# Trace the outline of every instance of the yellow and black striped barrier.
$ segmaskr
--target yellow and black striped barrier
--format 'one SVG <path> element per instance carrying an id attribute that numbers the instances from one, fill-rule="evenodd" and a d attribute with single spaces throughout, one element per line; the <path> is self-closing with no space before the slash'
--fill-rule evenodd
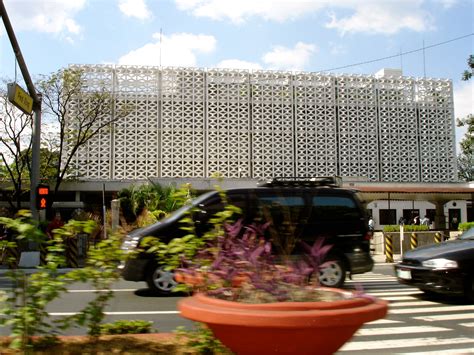
<path id="1" fill-rule="evenodd" d="M 386 262 L 389 263 L 393 263 L 393 240 L 392 235 L 388 234 L 385 234 L 385 244 L 384 242 L 385 250 Z"/>
<path id="2" fill-rule="evenodd" d="M 434 238 L 435 243 L 441 243 L 442 240 L 442 236 L 440 232 L 436 232 Z"/>
<path id="3" fill-rule="evenodd" d="M 73 237 L 66 239 L 66 249 L 65 247 L 66 260 L 69 267 L 74 268 L 78 268 L 79 264 L 78 259 L 78 253 L 77 238 Z"/>
<path id="4" fill-rule="evenodd" d="M 418 237 L 416 233 L 412 233 L 411 236 L 410 241 L 410 245 L 411 249 L 414 249 L 418 247 Z"/>

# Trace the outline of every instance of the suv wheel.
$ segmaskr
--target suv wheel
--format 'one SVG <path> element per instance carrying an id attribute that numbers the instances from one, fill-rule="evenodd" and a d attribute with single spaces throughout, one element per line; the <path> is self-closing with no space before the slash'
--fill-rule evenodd
<path id="1" fill-rule="evenodd" d="M 150 290 L 162 294 L 169 294 L 174 288 L 177 284 L 174 278 L 174 271 L 165 270 L 165 268 L 161 266 L 153 265 L 149 270 L 147 274 L 146 281 Z"/>
<path id="2" fill-rule="evenodd" d="M 325 261 L 325 267 L 321 269 L 319 279 L 321 285 L 329 287 L 341 287 L 344 283 L 346 275 L 346 268 L 344 262 L 338 257 L 331 257 L 329 260 Z"/>

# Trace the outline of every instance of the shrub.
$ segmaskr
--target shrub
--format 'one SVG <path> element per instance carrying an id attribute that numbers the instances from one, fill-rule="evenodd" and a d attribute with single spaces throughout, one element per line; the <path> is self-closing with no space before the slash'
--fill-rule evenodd
<path id="1" fill-rule="evenodd" d="M 474 222 L 464 222 L 459 224 L 458 229 L 460 231 L 464 231 L 469 229 L 473 227 L 474 227 Z"/>
<path id="2" fill-rule="evenodd" d="M 112 323 L 107 323 L 100 325 L 100 332 L 102 335 L 125 334 L 137 334 L 150 333 L 153 322 L 149 321 L 139 320 L 118 320 Z"/>
<path id="3" fill-rule="evenodd" d="M 418 232 L 429 231 L 429 227 L 425 225 L 404 225 L 404 231 L 407 232 Z M 400 225 L 385 225 L 383 229 L 384 232 L 399 232 L 400 230 Z"/>

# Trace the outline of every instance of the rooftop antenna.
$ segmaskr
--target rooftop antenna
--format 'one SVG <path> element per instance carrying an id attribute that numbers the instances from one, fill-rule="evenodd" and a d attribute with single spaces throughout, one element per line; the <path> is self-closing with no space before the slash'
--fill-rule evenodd
<path id="1" fill-rule="evenodd" d="M 425 42 L 423 38 L 423 64 L 424 78 L 426 78 L 426 68 L 425 53 Z"/>
<path id="2" fill-rule="evenodd" d="M 160 40 L 159 57 L 159 64 L 160 70 L 162 65 L 161 59 L 162 55 L 162 28 L 160 28 Z"/>
<path id="3" fill-rule="evenodd" d="M 402 48 L 400 45 L 400 68 L 402 71 L 403 73 L 403 55 Z"/>

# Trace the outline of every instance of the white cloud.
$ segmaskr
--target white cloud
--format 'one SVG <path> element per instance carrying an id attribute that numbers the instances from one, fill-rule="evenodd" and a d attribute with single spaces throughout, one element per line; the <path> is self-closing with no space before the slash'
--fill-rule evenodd
<path id="1" fill-rule="evenodd" d="M 35 31 L 58 34 L 71 39 L 71 35 L 79 35 L 82 29 L 80 25 L 75 21 L 74 16 L 84 8 L 86 0 L 38 0 L 25 2 L 21 1 L 5 0 L 4 2 L 10 19 L 16 31 L 27 30 Z"/>
<path id="2" fill-rule="evenodd" d="M 456 118 L 462 118 L 474 113 L 474 81 L 471 80 L 466 82 L 460 82 L 458 86 L 455 84 L 453 96 L 454 96 L 454 113 Z M 462 139 L 467 130 L 466 127 L 462 128 L 456 127 L 456 147 L 459 153 L 459 143 Z"/>
<path id="3" fill-rule="evenodd" d="M 315 45 L 298 42 L 293 48 L 289 48 L 282 46 L 275 46 L 271 52 L 265 54 L 262 58 L 263 62 L 268 65 L 269 69 L 288 70 L 296 71 L 305 69 L 304 68 L 309 62 L 311 55 L 315 53 L 317 49 Z"/>
<path id="4" fill-rule="evenodd" d="M 286 0 L 241 0 L 237 1 L 219 0 L 175 0 L 178 9 L 191 12 L 194 16 L 201 17 L 207 17 L 216 20 L 221 20 L 228 19 L 235 23 L 241 23 L 253 16 L 264 18 L 266 20 L 281 22 L 299 17 L 311 12 L 317 11 L 325 6 L 330 1 Z"/>
<path id="5" fill-rule="evenodd" d="M 347 54 L 347 49 L 344 45 L 337 43 L 333 42 L 329 42 L 330 52 L 333 55 L 342 55 Z"/>
<path id="6" fill-rule="evenodd" d="M 241 69 L 254 70 L 258 70 L 262 69 L 262 66 L 258 63 L 246 61 L 235 59 L 228 59 L 222 61 L 217 64 L 217 68 Z"/>
<path id="7" fill-rule="evenodd" d="M 202 53 L 210 53 L 214 51 L 216 46 L 216 41 L 214 37 L 209 35 L 184 33 L 178 33 L 168 36 L 162 35 L 161 56 L 161 66 L 197 66 L 197 54 Z M 133 65 L 160 65 L 160 33 L 152 35 L 156 42 L 149 43 L 137 49 L 130 52 L 119 58 L 118 64 Z"/>
<path id="8" fill-rule="evenodd" d="M 151 18 L 152 14 L 148 8 L 144 0 L 119 0 L 119 8 L 122 13 L 128 17 L 134 17 L 141 20 L 145 20 Z"/>
<path id="9" fill-rule="evenodd" d="M 423 8 L 424 0 L 330 0 L 241 0 L 237 1 L 219 0 L 175 0 L 178 9 L 189 12 L 198 17 L 205 17 L 217 20 L 229 20 L 234 23 L 241 23 L 253 17 L 258 17 L 271 21 L 282 22 L 317 13 L 323 10 L 332 12 L 330 21 L 326 23 L 326 27 L 337 30 L 342 33 L 353 32 L 363 32 L 393 34 L 403 29 L 418 31 L 425 31 L 433 28 L 431 15 Z M 446 8 L 453 5 L 456 0 L 438 0 Z"/>
<path id="10" fill-rule="evenodd" d="M 404 29 L 420 32 L 434 29 L 432 18 L 429 13 L 422 9 L 422 1 L 408 0 L 399 0 L 395 1 L 371 2 L 367 1 L 354 3 L 351 7 L 354 11 L 353 15 L 339 18 L 334 13 L 330 16 L 332 20 L 326 24 L 327 28 L 337 29 L 340 33 L 362 32 L 373 33 L 394 34 Z"/>
<path id="11" fill-rule="evenodd" d="M 448 9 L 454 6 L 458 1 L 459 0 L 435 0 L 438 2 L 445 8 Z"/>

